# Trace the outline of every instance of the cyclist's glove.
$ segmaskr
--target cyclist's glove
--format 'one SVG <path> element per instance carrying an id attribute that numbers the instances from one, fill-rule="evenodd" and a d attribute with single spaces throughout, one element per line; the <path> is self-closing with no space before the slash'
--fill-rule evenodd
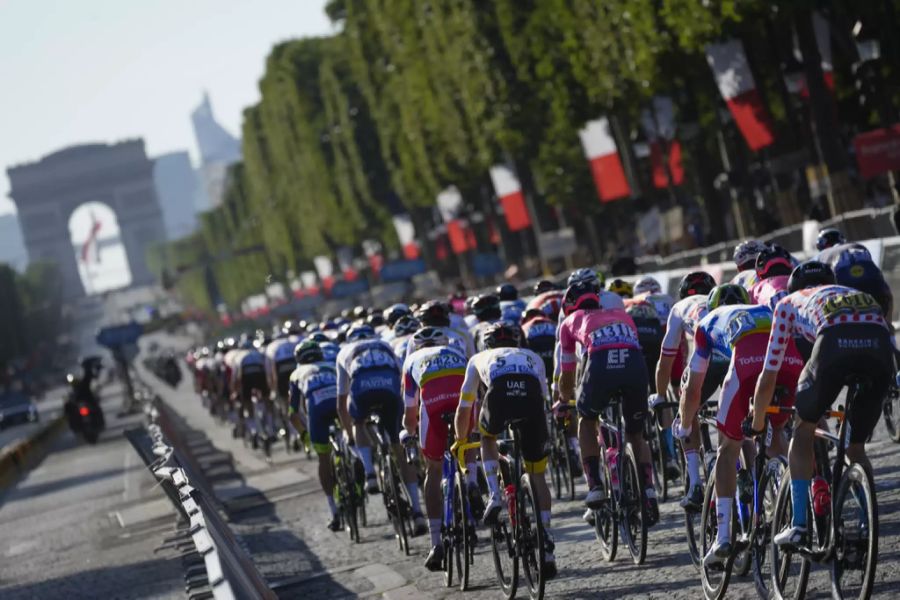
<path id="1" fill-rule="evenodd" d="M 741 429 L 743 436 L 747 438 L 755 438 L 761 436 L 766 431 L 762 430 L 758 431 L 752 428 L 752 423 L 753 419 L 752 415 L 748 415 L 742 422 Z"/>

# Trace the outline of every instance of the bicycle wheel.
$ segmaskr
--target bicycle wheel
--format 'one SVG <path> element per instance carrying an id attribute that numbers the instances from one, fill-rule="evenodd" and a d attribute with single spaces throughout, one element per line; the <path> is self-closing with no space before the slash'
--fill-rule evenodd
<path id="1" fill-rule="evenodd" d="M 443 496 L 442 501 L 443 520 L 442 527 L 442 544 L 444 552 L 444 556 L 443 560 L 445 585 L 449 588 L 454 586 L 454 572 L 456 571 L 455 550 L 455 496 L 451 487 L 454 482 L 449 480 L 444 480 L 442 487 Z"/>
<path id="2" fill-rule="evenodd" d="M 608 562 L 612 562 L 616 557 L 618 545 L 618 533 L 617 504 L 611 485 L 610 473 L 605 458 L 605 453 L 601 451 L 600 481 L 598 483 L 607 499 L 600 509 L 594 510 L 595 528 L 595 534 L 600 545 L 600 551 L 602 558 Z"/>
<path id="3" fill-rule="evenodd" d="M 518 572 L 519 564 L 511 533 L 506 522 L 500 522 L 491 528 L 491 544 L 492 554 L 497 580 L 505 597 L 509 600 L 515 596 L 518 585 Z"/>
<path id="4" fill-rule="evenodd" d="M 574 501 L 575 497 L 575 478 L 573 474 L 576 469 L 573 457 L 573 451 L 569 448 L 565 429 L 559 429 L 557 446 L 561 449 L 561 461 L 562 471 L 563 491 L 570 501 Z"/>
<path id="5" fill-rule="evenodd" d="M 808 558 L 804 557 L 791 548 L 781 548 L 772 542 L 769 546 L 770 552 L 769 557 L 771 574 L 769 587 L 771 595 L 778 600 L 787 599 L 799 599 L 805 597 L 810 565 Z M 790 472 L 788 467 L 785 471 L 779 487 L 772 523 L 772 532 L 773 536 L 790 525 L 792 518 L 792 500 Z M 808 523 L 812 517 L 808 515 Z"/>
<path id="6" fill-rule="evenodd" d="M 630 446 L 626 446 L 624 454 L 620 456 L 619 460 L 624 461 L 621 466 L 621 482 L 620 523 L 623 539 L 631 554 L 634 564 L 643 564 L 646 557 L 647 545 L 647 527 L 646 514 L 642 494 L 641 480 L 638 471 L 636 459 Z"/>
<path id="7" fill-rule="evenodd" d="M 403 500 L 399 478 L 393 458 L 389 458 L 383 462 L 385 464 L 383 477 L 386 483 L 386 487 L 383 491 L 384 500 L 388 516 L 393 525 L 400 550 L 409 556 L 409 546 L 403 508 Z"/>
<path id="8" fill-rule="evenodd" d="M 891 385 L 887 395 L 884 400 L 883 407 L 884 424 L 890 438 L 896 443 L 900 443 L 900 424 L 897 423 L 900 418 L 900 392 L 895 385 Z"/>
<path id="9" fill-rule="evenodd" d="M 878 543 L 878 513 L 874 482 L 860 464 L 854 463 L 843 473 L 834 499 L 835 529 L 835 545 L 831 571 L 832 590 L 834 598 L 868 598 L 871 593 L 877 565 Z"/>
<path id="10" fill-rule="evenodd" d="M 543 526 L 540 517 L 540 511 L 528 475 L 522 475 L 520 486 L 520 500 L 517 509 L 517 516 L 519 527 L 519 535 L 517 539 L 517 544 L 521 544 L 520 552 L 522 559 L 523 571 L 531 600 L 543 599 L 545 583 L 544 577 L 545 567 L 545 555 L 544 550 L 545 538 Z"/>
<path id="11" fill-rule="evenodd" d="M 649 418 L 645 420 L 645 434 L 651 453 L 653 473 L 653 484 L 660 502 L 665 502 L 668 498 L 668 483 L 666 475 L 666 458 L 665 443 L 662 435 L 662 431 L 659 427 L 655 411 L 651 411 Z"/>
<path id="12" fill-rule="evenodd" d="M 466 481 L 464 475 L 457 471 L 455 475 L 454 498 L 454 515 L 458 515 L 458 524 L 455 528 L 457 561 L 457 566 L 459 574 L 459 591 L 466 591 L 468 587 L 470 566 L 473 562 L 474 550 L 474 524 L 469 518 L 470 512 L 468 504 Z"/>
<path id="13" fill-rule="evenodd" d="M 564 467 L 563 454 L 560 450 L 559 443 L 559 438 L 557 434 L 557 425 L 555 417 L 551 414 L 548 427 L 552 443 L 550 451 L 550 474 L 555 494 L 557 500 L 561 500 L 564 489 L 563 472 Z"/>
<path id="14" fill-rule="evenodd" d="M 701 543 L 702 556 L 705 557 L 716 541 L 718 533 L 718 527 L 715 486 L 715 472 L 710 475 L 706 485 L 700 521 Z M 701 563 L 700 569 L 701 579 L 704 595 L 707 600 L 719 600 L 724 597 L 728 587 L 736 555 L 733 551 L 722 565 L 706 566 Z M 732 517 L 731 541 L 734 543 L 737 519 Z M 737 510 L 732 510 L 733 516 Z"/>
<path id="15" fill-rule="evenodd" d="M 787 464 L 782 457 L 769 459 L 763 472 L 759 478 L 757 492 L 759 514 L 753 514 L 754 530 L 752 535 L 750 549 L 754 581 L 758 594 L 760 598 L 770 598 L 771 563 L 768 562 L 769 556 L 769 546 L 772 541 L 772 526 L 778 493 L 778 488 L 783 477 Z"/>

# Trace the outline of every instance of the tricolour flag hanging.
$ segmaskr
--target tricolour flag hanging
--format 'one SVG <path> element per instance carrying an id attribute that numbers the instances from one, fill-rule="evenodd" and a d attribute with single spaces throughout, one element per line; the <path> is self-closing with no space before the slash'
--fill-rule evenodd
<path id="1" fill-rule="evenodd" d="M 741 42 L 737 39 L 718 44 L 711 44 L 706 47 L 707 61 L 713 72 L 718 88 L 747 144 L 753 152 L 772 144 L 774 140 L 773 126 L 757 89 Z"/>
<path id="2" fill-rule="evenodd" d="M 641 116 L 641 123 L 649 143 L 653 183 L 656 188 L 666 188 L 670 183 L 675 186 L 682 185 L 684 178 L 684 172 L 681 160 L 681 144 L 675 137 L 676 125 L 674 115 L 674 104 L 671 98 L 667 96 L 655 96 L 652 101 L 652 109 L 643 109 Z"/>
<path id="3" fill-rule="evenodd" d="M 438 194 L 437 199 L 438 208 L 447 227 L 448 236 L 452 250 L 456 254 L 462 254 L 471 248 L 475 248 L 474 235 L 469 232 L 468 223 L 463 219 L 459 218 L 458 214 L 462 206 L 462 196 L 456 186 L 450 186 Z"/>
<path id="4" fill-rule="evenodd" d="M 410 215 L 405 214 L 394 215 L 392 219 L 396 233 L 402 248 L 405 259 L 413 260 L 419 258 L 420 252 L 419 246 L 416 240 L 415 231 Z"/>
<path id="5" fill-rule="evenodd" d="M 369 240 L 363 240 L 361 244 L 370 269 L 376 275 L 380 272 L 383 265 L 383 249 L 380 241 L 368 239 Z"/>
<path id="6" fill-rule="evenodd" d="M 826 86 L 830 91 L 834 92 L 834 78 L 830 30 L 830 25 L 826 18 L 817 11 L 813 11 L 812 19 L 817 48 L 820 56 L 820 63 L 823 74 L 823 79 Z M 797 92 L 802 99 L 809 99 L 809 90 L 805 80 L 805 76 L 801 76 Z M 796 59 L 802 62 L 803 58 L 795 32 L 793 40 L 794 45 L 793 52 Z"/>
<path id="7" fill-rule="evenodd" d="M 358 274 L 353 265 L 353 249 L 348 246 L 340 246 L 336 252 L 337 260 L 343 276 L 344 280 L 348 281 L 352 281 L 357 278 Z"/>
<path id="8" fill-rule="evenodd" d="M 629 196 L 630 190 L 618 152 L 615 140 L 611 133 L 608 118 L 602 117 L 595 120 L 589 121 L 579 133 L 586 157 L 588 158 L 599 197 L 602 202 L 607 202 Z"/>
<path id="9" fill-rule="evenodd" d="M 521 185 L 516 173 L 509 166 L 501 164 L 491 167 L 490 174 L 494 190 L 502 205 L 508 229 L 513 232 L 529 228 L 531 224 L 530 216 L 525 201 Z"/>
<path id="10" fill-rule="evenodd" d="M 326 291 L 330 290 L 334 283 L 334 278 L 333 276 L 334 270 L 332 262 L 330 258 L 326 256 L 318 256 L 313 258 L 313 263 L 323 287 Z"/>

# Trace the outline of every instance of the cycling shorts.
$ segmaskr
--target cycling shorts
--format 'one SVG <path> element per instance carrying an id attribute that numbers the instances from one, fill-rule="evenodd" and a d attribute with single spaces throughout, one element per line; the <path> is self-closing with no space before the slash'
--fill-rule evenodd
<path id="1" fill-rule="evenodd" d="M 731 439 L 743 440 L 742 423 L 749 413 L 751 399 L 754 393 L 757 380 L 763 369 L 769 337 L 769 333 L 755 333 L 742 338 L 735 347 L 723 384 L 716 421 L 718 430 Z M 788 347 L 783 363 L 776 380 L 776 385 L 785 388 L 787 393 L 779 398 L 779 405 L 783 407 L 793 407 L 797 382 L 803 367 L 803 360 L 792 343 Z M 790 417 L 790 413 L 782 413 L 768 417 L 773 426 L 782 427 Z"/>
<path id="2" fill-rule="evenodd" d="M 334 424 L 337 417 L 337 407 L 336 398 L 315 402 L 313 398 L 308 398 L 306 403 L 307 411 L 307 429 L 311 443 L 317 454 L 325 454 L 330 451 L 329 428 Z"/>
<path id="3" fill-rule="evenodd" d="M 849 377 L 861 377 L 867 382 L 859 398 L 855 399 L 847 418 L 850 428 L 850 442 L 863 444 L 873 431 L 881 414 L 882 403 L 893 375 L 893 349 L 889 332 L 882 325 L 853 323 L 831 326 L 820 332 L 813 346 L 812 355 L 802 372 L 797 386 L 796 407 L 798 416 L 805 422 L 816 423 L 834 402 Z"/>
<path id="4" fill-rule="evenodd" d="M 437 461 L 441 460 L 447 445 L 449 430 L 448 426 L 442 419 L 442 414 L 455 414 L 458 405 L 463 379 L 463 375 L 448 375 L 427 381 L 420 392 L 420 405 L 419 436 L 422 452 L 426 458 Z"/>
<path id="5" fill-rule="evenodd" d="M 482 401 L 478 427 L 483 435 L 496 436 L 503 433 L 510 421 L 517 419 L 525 419 L 520 439 L 522 457 L 526 462 L 535 463 L 543 461 L 549 455 L 549 435 L 544 410 L 544 392 L 537 377 L 525 374 L 511 374 L 498 377 L 491 381 Z"/>
<path id="6" fill-rule="evenodd" d="M 599 350 L 587 355 L 582 377 L 576 391 L 576 407 L 580 416 L 587 419 L 593 420 L 606 410 L 614 396 L 620 395 L 622 399 L 622 408 L 627 433 L 637 433 L 643 430 L 647 407 L 648 383 L 647 369 L 642 352 L 637 348 L 615 348 Z"/>
<path id="7" fill-rule="evenodd" d="M 399 435 L 404 405 L 403 401 L 396 389 L 371 389 L 363 393 L 351 396 L 349 407 L 350 415 L 354 421 L 359 422 L 364 420 L 373 414 L 377 414 L 387 433 L 391 443 L 399 443 Z"/>
<path id="8" fill-rule="evenodd" d="M 276 392 L 279 398 L 287 398 L 289 394 L 290 378 L 291 375 L 296 368 L 296 362 L 292 360 L 290 361 L 285 360 L 280 362 L 275 365 L 277 387 Z"/>
<path id="9" fill-rule="evenodd" d="M 268 398 L 269 392 L 269 388 L 265 373 L 263 369 L 250 371 L 249 368 L 241 373 L 241 399 L 246 402 L 251 400 L 251 395 L 253 390 L 259 390 L 263 399 Z"/>

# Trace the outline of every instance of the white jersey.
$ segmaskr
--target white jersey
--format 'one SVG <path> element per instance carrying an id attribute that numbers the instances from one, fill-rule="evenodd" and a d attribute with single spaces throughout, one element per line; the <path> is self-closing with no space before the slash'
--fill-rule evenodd
<path id="1" fill-rule="evenodd" d="M 520 375 L 531 375 L 538 379 L 540 386 L 546 396 L 547 384 L 543 361 L 537 354 L 527 349 L 502 347 L 482 351 L 470 358 L 467 365 L 464 379 L 461 390 L 460 402 L 461 406 L 470 406 L 474 401 L 480 384 L 490 387 L 493 381 L 502 376 L 515 374 Z"/>
<path id="2" fill-rule="evenodd" d="M 675 303 L 671 310 L 667 321 L 666 332 L 662 342 L 661 356 L 673 357 L 677 354 L 683 340 L 692 340 L 696 325 L 707 313 L 707 295 L 699 295 L 689 296 Z"/>

